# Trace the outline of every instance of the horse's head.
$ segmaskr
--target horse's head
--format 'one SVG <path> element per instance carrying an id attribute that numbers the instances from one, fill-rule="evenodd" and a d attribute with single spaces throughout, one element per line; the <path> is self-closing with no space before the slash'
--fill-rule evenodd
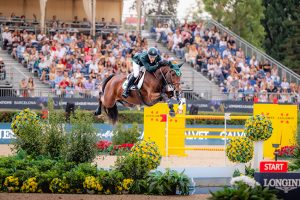
<path id="1" fill-rule="evenodd" d="M 181 64 L 173 64 L 170 66 L 165 66 L 160 68 L 160 70 L 164 77 L 163 76 L 165 83 L 167 92 L 173 91 L 180 92 L 181 90 L 180 86 L 181 74 L 180 68 L 183 64 L 183 63 Z"/>

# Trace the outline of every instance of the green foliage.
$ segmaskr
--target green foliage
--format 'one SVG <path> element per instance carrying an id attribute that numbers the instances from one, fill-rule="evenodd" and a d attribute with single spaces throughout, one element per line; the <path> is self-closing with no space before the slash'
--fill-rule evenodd
<path id="1" fill-rule="evenodd" d="M 177 173 L 179 172 L 172 170 L 168 169 L 163 173 L 159 171 L 154 172 L 149 174 L 147 180 L 148 188 L 148 192 L 149 194 L 160 195 L 175 195 L 178 189 L 179 193 L 182 195 L 188 195 L 189 193 L 189 179 L 184 173 L 184 171 L 180 173 Z"/>
<path id="2" fill-rule="evenodd" d="M 72 190 L 71 192 L 76 193 L 81 193 L 84 191 L 83 184 L 84 180 L 85 182 L 85 177 L 90 176 L 96 176 L 97 174 L 97 170 L 96 166 L 89 163 L 81 163 L 63 174 L 66 178 L 66 182 L 71 186 L 69 187 L 73 189 Z"/>
<path id="3" fill-rule="evenodd" d="M 255 169 L 251 168 L 251 163 L 249 166 L 245 165 L 245 176 L 249 176 L 248 177 L 254 178 Z M 233 177 L 237 177 L 242 175 L 240 171 L 237 169 L 236 169 L 233 174 Z"/>
<path id="4" fill-rule="evenodd" d="M 117 162 L 116 160 L 115 166 L 118 171 L 122 172 L 125 178 L 131 178 L 135 180 L 138 179 L 143 179 L 152 169 L 156 169 L 160 163 L 161 159 L 161 155 L 156 144 L 153 142 L 143 140 L 135 144 L 133 148 L 132 147 L 131 152 L 123 157 L 118 157 Z"/>
<path id="5" fill-rule="evenodd" d="M 63 153 L 63 148 L 66 138 L 66 134 L 64 128 L 64 117 L 58 112 L 54 110 L 54 104 L 53 99 L 49 99 L 48 104 L 48 112 L 49 110 L 48 116 L 48 120 L 44 122 L 44 133 L 43 140 L 44 154 L 51 157 L 52 158 L 56 158 L 60 157 L 61 153 Z"/>
<path id="6" fill-rule="evenodd" d="M 234 139 L 233 137 L 227 145 L 225 151 L 226 151 L 226 155 L 231 162 L 240 163 L 246 163 L 250 161 L 252 159 L 253 155 L 254 148 L 253 143 L 251 140 L 246 137 L 235 137 Z"/>
<path id="7" fill-rule="evenodd" d="M 119 122 L 124 123 L 124 124 L 127 123 L 129 124 L 134 123 L 143 124 L 144 117 L 144 113 L 141 111 L 120 111 L 119 114 L 118 118 Z"/>
<path id="8" fill-rule="evenodd" d="M 289 167 L 289 171 L 293 171 L 298 170 L 300 169 L 300 147 L 298 144 L 295 150 L 291 161 L 288 166 Z"/>
<path id="9" fill-rule="evenodd" d="M 54 178 L 51 182 L 49 187 L 52 193 L 64 193 L 68 192 L 69 188 L 70 188 L 65 179 L 64 178 L 62 179 L 58 178 Z"/>
<path id="10" fill-rule="evenodd" d="M 264 44 L 267 53 L 277 60 L 282 62 L 289 67 L 295 70 L 299 73 L 299 41 L 300 35 L 299 16 L 300 2 L 297 0 L 287 0 L 283 1 L 279 0 L 263 0 L 263 4 L 266 8 L 265 15 L 265 19 L 261 21 L 267 32 Z"/>
<path id="11" fill-rule="evenodd" d="M 261 24 L 261 20 L 264 19 L 264 11 L 265 9 L 262 4 L 262 0 L 235 1 L 227 0 L 202 0 L 205 5 L 205 10 L 211 14 L 213 18 L 227 27 L 232 31 L 247 41 L 251 43 L 255 46 L 261 48 L 264 40 L 265 32 L 264 28 Z"/>
<path id="12" fill-rule="evenodd" d="M 150 170 L 144 167 L 145 163 L 145 160 L 140 158 L 137 156 L 129 156 L 129 154 L 122 157 L 118 157 L 115 163 L 116 170 L 117 170 L 123 173 L 125 178 L 140 179 L 144 178 L 150 171 Z"/>
<path id="13" fill-rule="evenodd" d="M 255 141 L 264 141 L 270 138 L 272 134 L 273 128 L 271 120 L 263 115 L 256 115 L 250 117 L 246 120 L 245 127 L 244 131 L 246 135 L 250 140 Z"/>
<path id="14" fill-rule="evenodd" d="M 124 178 L 123 173 L 117 170 L 106 171 L 104 170 L 100 170 L 98 173 L 98 178 L 99 182 L 103 185 L 103 190 L 105 194 L 114 194 L 119 193 L 119 192 L 118 188 L 122 187 L 122 181 Z"/>
<path id="15" fill-rule="evenodd" d="M 97 139 L 96 134 L 96 130 L 92 123 L 92 117 L 78 109 L 77 109 L 74 116 L 72 115 L 70 119 L 72 127 L 71 132 L 67 136 L 67 140 L 64 151 L 63 158 L 67 161 L 73 162 L 77 163 L 92 162 L 96 156 L 97 152 L 96 145 Z"/>
<path id="16" fill-rule="evenodd" d="M 12 131 L 13 131 L 16 137 L 14 141 L 14 148 L 17 152 L 21 150 L 25 150 L 28 154 L 37 156 L 38 155 L 42 154 L 43 148 L 42 140 L 43 136 L 42 129 L 42 125 L 40 119 L 37 114 L 29 109 L 24 109 L 24 110 L 17 114 L 14 118 L 11 124 Z"/>
<path id="17" fill-rule="evenodd" d="M 119 123 L 115 129 L 113 131 L 112 142 L 114 145 L 129 144 L 133 144 L 137 142 L 141 134 L 140 133 L 141 130 L 139 128 L 137 123 L 133 124 L 131 128 L 128 128 L 126 129 L 123 124 Z"/>
<path id="18" fill-rule="evenodd" d="M 129 123 L 127 124 L 134 123 L 143 124 L 143 112 L 141 111 L 129 111 L 125 110 L 119 112 L 119 122 L 124 123 Z M 20 112 L 18 111 L 0 111 L 0 122 L 5 123 L 11 123 L 15 115 L 16 115 Z M 104 118 L 102 118 L 94 117 L 93 113 L 90 111 L 82 111 L 87 114 L 91 116 L 93 124 L 94 123 L 105 123 L 105 121 L 108 121 Z M 57 115 L 57 117 L 62 118 L 62 119 L 63 124 L 65 121 L 65 112 L 61 110 L 55 110 L 55 112 Z M 41 118 L 42 114 L 40 110 L 37 110 L 35 111 L 39 118 Z"/>
<path id="19" fill-rule="evenodd" d="M 144 11 L 146 15 L 154 15 L 152 16 L 159 15 L 170 15 L 174 16 L 174 15 L 176 12 L 177 8 L 178 0 L 159 0 L 151 1 L 153 0 L 149 0 L 145 1 L 141 1 L 143 2 L 142 5 Z M 133 5 L 134 7 L 137 5 Z"/>
<path id="20" fill-rule="evenodd" d="M 224 189 L 219 191 L 214 192 L 210 192 L 212 196 L 207 199 L 214 200 L 224 200 L 229 199 L 227 200 L 236 199 L 242 200 L 255 199 L 259 199 L 263 200 L 265 199 L 272 200 L 276 200 L 278 199 L 276 195 L 276 190 L 270 190 L 267 188 L 262 188 L 261 186 L 257 186 L 253 188 L 244 183 L 241 182 L 231 187 L 224 187 Z"/>

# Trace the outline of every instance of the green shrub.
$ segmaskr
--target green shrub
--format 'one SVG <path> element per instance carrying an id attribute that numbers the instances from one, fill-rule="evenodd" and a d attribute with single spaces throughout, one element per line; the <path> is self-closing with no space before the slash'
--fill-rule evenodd
<path id="1" fill-rule="evenodd" d="M 100 170 L 98 173 L 98 180 L 103 186 L 103 190 L 104 194 L 116 194 L 121 193 L 123 189 L 122 186 L 122 182 L 124 178 L 123 174 L 120 171 L 116 170 L 107 171 L 103 170 Z"/>
<path id="2" fill-rule="evenodd" d="M 23 150 L 27 152 L 27 154 L 34 155 L 38 155 L 42 154 L 42 150 L 43 146 L 42 141 L 43 141 L 42 126 L 40 119 L 37 114 L 29 109 L 24 109 L 24 110 L 17 114 L 14 118 L 11 125 L 12 130 L 17 138 L 14 141 L 14 148 L 17 152 L 21 150 Z"/>
<path id="3" fill-rule="evenodd" d="M 138 180 L 134 180 L 134 181 L 130 189 L 129 188 L 129 193 L 134 194 L 146 194 L 148 192 L 148 188 L 147 181 L 144 179 L 136 179 Z"/>
<path id="4" fill-rule="evenodd" d="M 84 190 L 83 185 L 86 176 L 97 176 L 97 167 L 89 163 L 82 163 L 80 164 L 64 174 L 65 178 L 66 176 L 66 181 L 69 185 L 72 193 L 82 193 Z"/>
<path id="5" fill-rule="evenodd" d="M 236 199 L 242 200 L 255 199 L 260 199 L 277 200 L 276 191 L 274 190 L 270 190 L 267 188 L 262 188 L 261 186 L 257 186 L 253 188 L 244 183 L 240 182 L 235 185 L 231 187 L 224 187 L 224 189 L 219 191 L 214 192 L 210 192 L 212 196 L 208 198 L 211 200 Z"/>
<path id="6" fill-rule="evenodd" d="M 66 139 L 66 135 L 63 122 L 64 122 L 64 117 L 60 113 L 60 112 L 54 110 L 54 104 L 53 99 L 49 99 L 48 105 L 48 109 L 49 113 L 48 116 L 48 120 L 44 121 L 44 126 L 43 145 L 44 149 L 43 150 L 45 155 L 49 156 L 52 158 L 56 158 L 60 157 L 61 153 L 63 153 L 63 147 L 65 143 Z"/>
<path id="7" fill-rule="evenodd" d="M 36 177 L 31 177 L 33 178 L 30 178 L 25 181 L 24 182 L 21 188 L 21 192 L 29 193 L 33 193 L 38 192 L 38 188 L 38 184 L 36 180 Z M 40 190 L 39 190 L 40 193 L 42 191 Z"/>
<path id="8" fill-rule="evenodd" d="M 51 182 L 49 188 L 52 193 L 66 193 L 68 192 L 70 188 L 65 179 L 64 178 L 62 179 L 58 178 L 54 178 Z"/>
<path id="9" fill-rule="evenodd" d="M 184 173 L 184 171 L 180 173 L 177 173 L 179 172 L 173 170 L 167 169 L 165 173 L 160 172 L 162 171 L 157 171 L 149 174 L 147 180 L 148 188 L 148 192 L 149 194 L 160 195 L 174 195 L 178 192 L 177 191 L 182 195 L 188 195 L 189 193 L 189 179 Z"/>
<path id="10" fill-rule="evenodd" d="M 153 142 L 143 140 L 135 144 L 133 148 L 132 147 L 131 152 L 123 157 L 118 157 L 117 162 L 116 160 L 115 166 L 118 171 L 122 172 L 125 178 L 131 178 L 135 180 L 138 179 L 143 179 L 150 171 L 151 170 L 156 169 L 160 163 L 161 159 L 161 155 L 159 151 L 158 146 Z"/>
<path id="11" fill-rule="evenodd" d="M 114 145 L 129 144 L 133 144 L 137 142 L 141 134 L 140 131 L 141 131 L 138 126 L 138 124 L 134 123 L 131 128 L 128 128 L 126 129 L 123 124 L 119 123 L 115 129 L 113 131 L 112 142 Z"/>
<path id="12" fill-rule="evenodd" d="M 297 145 L 294 151 L 293 156 L 291 162 L 290 162 L 288 167 L 289 169 L 289 171 L 295 171 L 300 169 L 300 145 Z"/>
<path id="13" fill-rule="evenodd" d="M 253 178 L 254 178 L 255 168 L 254 170 L 251 166 L 251 163 L 249 166 L 245 165 L 245 176 L 247 176 Z M 240 171 L 237 169 L 236 169 L 233 174 L 233 177 L 237 177 L 242 175 Z"/>
<path id="14" fill-rule="evenodd" d="M 7 177 L 6 177 L 4 182 L 3 185 L 3 190 L 7 192 L 18 192 L 20 188 L 20 182 L 18 178 L 19 177 L 9 176 Z"/>
<path id="15" fill-rule="evenodd" d="M 75 111 L 75 115 L 72 115 L 70 119 L 72 127 L 71 132 L 67 134 L 67 139 L 63 155 L 62 155 L 65 160 L 68 161 L 77 163 L 92 162 L 96 156 L 97 152 L 96 144 L 97 140 L 96 130 L 92 123 L 92 117 L 78 109 Z"/>

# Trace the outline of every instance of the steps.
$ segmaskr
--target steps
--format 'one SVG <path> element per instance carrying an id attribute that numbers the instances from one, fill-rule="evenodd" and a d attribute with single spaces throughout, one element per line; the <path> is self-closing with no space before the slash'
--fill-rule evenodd
<path id="1" fill-rule="evenodd" d="M 30 77 L 33 77 L 35 86 L 34 94 L 31 96 L 38 97 L 47 97 L 51 94 L 50 91 L 49 85 L 45 84 L 44 84 L 40 81 L 38 77 L 35 77 L 33 73 L 31 72 L 20 63 L 16 60 L 12 58 L 12 56 L 7 53 L 8 52 L 1 49 L 0 50 L 0 57 L 2 57 L 5 64 L 6 72 L 7 70 L 7 75 L 6 80 L 14 86 L 12 87 L 18 91 L 19 91 L 20 87 L 20 83 L 23 78 L 25 78 L 27 82 Z"/>
<path id="2" fill-rule="evenodd" d="M 185 64 L 181 67 L 182 73 L 182 89 L 186 91 L 189 91 L 197 93 L 202 99 L 212 100 L 225 100 L 226 96 L 220 92 L 220 89 L 218 85 L 217 85 L 199 72 L 192 68 L 190 64 L 186 63 L 183 63 Z M 158 43 L 152 38 L 151 37 L 149 33 L 145 32 L 141 34 L 144 36 L 142 37 L 146 37 L 148 42 L 148 47 L 155 46 L 159 49 L 161 53 L 167 53 L 172 57 L 176 58 L 177 62 L 184 62 L 183 58 L 181 60 L 177 58 L 176 57 L 174 53 L 171 52 L 165 47 L 160 43 Z"/>

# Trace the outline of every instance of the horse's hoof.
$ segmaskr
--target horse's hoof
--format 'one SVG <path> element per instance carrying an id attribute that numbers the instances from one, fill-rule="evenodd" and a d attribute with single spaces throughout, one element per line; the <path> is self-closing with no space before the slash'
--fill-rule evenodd
<path id="1" fill-rule="evenodd" d="M 94 116 L 96 116 L 101 115 L 101 111 L 97 110 L 94 112 Z"/>
<path id="2" fill-rule="evenodd" d="M 174 110 L 170 110 L 169 114 L 171 117 L 175 117 L 175 111 Z"/>

